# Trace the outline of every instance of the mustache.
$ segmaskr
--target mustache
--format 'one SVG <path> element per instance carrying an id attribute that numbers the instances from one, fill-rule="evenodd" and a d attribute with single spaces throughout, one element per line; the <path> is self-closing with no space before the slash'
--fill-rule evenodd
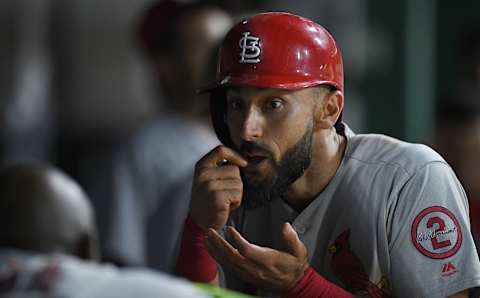
<path id="1" fill-rule="evenodd" d="M 269 147 L 259 142 L 255 142 L 249 141 L 251 142 L 245 142 L 240 145 L 239 151 L 243 156 L 247 153 L 257 152 L 263 154 L 265 154 L 268 158 L 273 159 L 273 155 Z"/>

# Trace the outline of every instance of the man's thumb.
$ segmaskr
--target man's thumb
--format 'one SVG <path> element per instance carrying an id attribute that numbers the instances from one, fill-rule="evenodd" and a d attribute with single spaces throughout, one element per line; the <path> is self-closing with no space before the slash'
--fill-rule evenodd
<path id="1" fill-rule="evenodd" d="M 282 227 L 282 237 L 285 251 L 297 257 L 303 257 L 306 253 L 306 249 L 304 245 L 299 238 L 297 233 L 293 228 L 290 223 L 284 223 Z"/>

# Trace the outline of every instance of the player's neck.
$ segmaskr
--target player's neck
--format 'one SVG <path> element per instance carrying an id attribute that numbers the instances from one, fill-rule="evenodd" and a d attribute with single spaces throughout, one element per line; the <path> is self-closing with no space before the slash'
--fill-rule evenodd
<path id="1" fill-rule="evenodd" d="M 302 210 L 310 204 L 326 187 L 335 175 L 339 167 L 343 157 L 346 146 L 346 138 L 338 134 L 333 130 L 320 135 L 314 134 L 314 139 L 312 145 L 312 159 L 310 167 L 305 171 L 304 175 L 294 182 L 287 193 L 287 202 L 298 211 Z"/>

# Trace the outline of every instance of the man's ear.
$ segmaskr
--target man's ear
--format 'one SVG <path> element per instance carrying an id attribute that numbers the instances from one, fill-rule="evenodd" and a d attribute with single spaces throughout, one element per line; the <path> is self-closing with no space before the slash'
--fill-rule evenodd
<path id="1" fill-rule="evenodd" d="M 320 101 L 316 106 L 315 113 L 315 127 L 318 129 L 329 129 L 333 127 L 340 116 L 343 110 L 344 102 L 344 97 L 343 93 L 339 90 L 332 90 L 334 91 L 329 91 L 324 94 Z"/>

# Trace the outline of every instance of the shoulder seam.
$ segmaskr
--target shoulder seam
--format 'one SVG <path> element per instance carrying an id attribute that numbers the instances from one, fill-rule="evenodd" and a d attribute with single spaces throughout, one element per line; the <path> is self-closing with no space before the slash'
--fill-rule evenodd
<path id="1" fill-rule="evenodd" d="M 406 173 L 406 174 L 411 175 L 403 166 L 398 163 L 387 162 L 383 160 L 379 160 L 374 162 L 372 161 L 366 161 L 349 155 L 345 155 L 345 157 L 361 162 L 367 164 L 374 164 L 381 163 L 387 165 L 397 166 Z"/>
<path id="2" fill-rule="evenodd" d="M 350 155 L 345 155 L 346 158 L 348 158 L 367 164 L 374 164 L 381 163 L 387 165 L 397 166 L 407 174 L 411 176 L 415 175 L 416 172 L 421 170 L 427 166 L 433 163 L 440 163 L 446 165 L 447 167 L 451 167 L 445 161 L 441 160 L 435 160 L 429 161 L 417 168 L 415 172 L 411 173 L 403 166 L 400 164 L 396 162 L 387 162 L 383 160 L 380 159 L 374 162 L 375 161 L 367 161 L 354 157 Z"/>

